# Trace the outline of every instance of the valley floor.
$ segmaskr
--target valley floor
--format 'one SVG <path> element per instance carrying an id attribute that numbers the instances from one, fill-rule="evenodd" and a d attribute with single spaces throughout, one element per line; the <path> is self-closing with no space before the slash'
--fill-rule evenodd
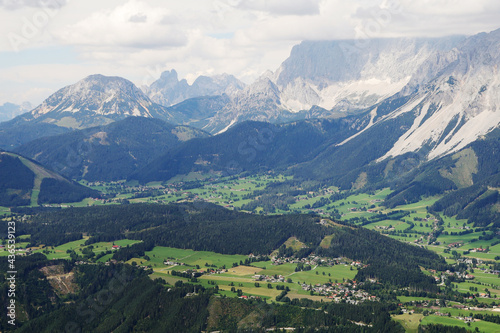
<path id="1" fill-rule="evenodd" d="M 118 182 L 85 184 L 106 194 L 106 199 L 87 199 L 79 203 L 58 205 L 64 207 L 79 207 L 128 203 L 169 203 L 189 201 L 214 203 L 230 209 L 248 211 L 258 214 L 312 213 L 322 216 L 321 223 L 335 224 L 334 220 L 346 225 L 362 226 L 403 242 L 427 248 L 444 257 L 449 264 L 467 266 L 467 272 L 460 276 L 451 272 L 425 271 L 426 274 L 434 277 L 443 290 L 447 286 L 459 293 L 471 295 L 467 302 L 462 304 L 446 301 L 444 305 L 435 299 L 406 295 L 398 296 L 403 313 L 392 317 L 403 325 L 408 332 L 417 332 L 418 326 L 433 323 L 462 327 L 483 332 L 500 332 L 500 324 L 473 318 L 479 314 L 500 315 L 500 310 L 497 306 L 500 293 L 500 240 L 487 228 L 480 228 L 461 220 L 427 210 L 439 197 L 430 197 L 415 203 L 388 209 L 382 205 L 385 198 L 391 191 L 386 189 L 367 194 L 341 192 L 334 187 L 311 190 L 294 187 L 289 177 L 271 174 L 234 178 L 217 178 L 213 175 L 191 174 L 167 183 L 151 183 L 144 186 L 134 183 Z M 374 300 L 374 296 L 359 291 L 354 280 L 359 265 L 348 258 L 339 258 L 329 263 L 311 262 L 309 271 L 297 271 L 298 262 L 275 263 L 268 258 L 246 263 L 250 256 L 222 254 L 164 247 L 156 247 L 143 256 L 130 259 L 127 263 L 152 270 L 151 279 L 160 278 L 172 285 L 177 281 L 191 282 L 206 287 L 217 285 L 220 293 L 229 297 L 256 297 L 275 301 L 285 287 L 289 298 L 308 298 L 312 300 L 357 302 L 365 300 Z M 82 257 L 86 254 L 93 253 L 89 260 L 97 262 L 109 262 L 116 250 L 139 242 L 128 239 L 84 245 L 86 238 L 54 247 L 28 248 L 29 234 L 17 238 L 18 255 L 41 252 L 51 259 L 69 259 L 72 254 Z M 280 201 L 266 196 L 261 190 L 274 183 L 279 190 L 271 196 L 284 199 Z M 290 239 L 284 245 L 298 250 L 303 245 L 295 239 Z M 0 206 L 0 216 L 9 221 L 10 210 Z M 7 249 L 1 248 L 0 256 L 8 255 Z M 328 246 L 331 238 L 322 243 Z"/>

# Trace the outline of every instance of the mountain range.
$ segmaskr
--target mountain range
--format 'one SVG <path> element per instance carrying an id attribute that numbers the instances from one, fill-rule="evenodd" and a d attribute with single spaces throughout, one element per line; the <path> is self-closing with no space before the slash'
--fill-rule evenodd
<path id="1" fill-rule="evenodd" d="M 429 39 L 401 38 L 360 41 L 306 41 L 294 47 L 290 55 L 275 72 L 267 72 L 252 84 L 245 86 L 232 76 L 200 77 L 191 86 L 184 80 L 179 81 L 175 70 L 164 72 L 160 79 L 142 91 L 125 78 L 93 75 L 56 92 L 35 109 L 0 125 L 1 148 L 16 151 L 54 168 L 69 177 L 79 179 L 106 180 L 128 178 L 143 181 L 166 180 L 178 174 L 200 171 L 234 174 L 244 171 L 256 172 L 280 169 L 305 179 L 317 179 L 333 183 L 345 189 L 360 189 L 386 185 L 398 189 L 392 198 L 393 202 L 427 194 L 470 187 L 499 172 L 483 147 L 489 146 L 496 153 L 495 132 L 500 122 L 500 78 L 498 72 L 500 61 L 500 30 L 467 37 L 459 36 Z M 75 168 L 63 167 L 70 151 L 91 145 L 93 149 L 81 156 L 82 162 Z M 61 136 L 38 139 L 57 134 Z"/>

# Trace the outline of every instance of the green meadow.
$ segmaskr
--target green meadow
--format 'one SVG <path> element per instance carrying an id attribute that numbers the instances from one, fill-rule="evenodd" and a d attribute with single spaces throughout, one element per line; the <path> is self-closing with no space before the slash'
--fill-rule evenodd
<path id="1" fill-rule="evenodd" d="M 438 316 L 434 315 L 430 315 L 423 318 L 420 325 L 434 324 L 438 324 L 450 326 L 456 326 L 465 328 L 468 330 L 473 331 L 477 328 L 481 332 L 495 333 L 500 332 L 500 325 L 494 323 L 483 321 L 475 321 L 470 323 L 470 326 L 466 324 L 463 320 L 458 320 L 460 319 Z"/>
<path id="2" fill-rule="evenodd" d="M 248 256 L 240 255 L 226 255 L 205 251 L 196 251 L 188 249 L 179 249 L 167 247 L 161 247 L 157 246 L 151 251 L 145 253 L 150 259 L 145 263 L 155 268 L 165 268 L 164 260 L 170 259 L 173 261 L 184 263 L 189 266 L 196 266 L 205 267 L 205 264 L 214 265 L 219 268 L 223 266 L 230 268 L 235 262 L 239 264 L 240 261 L 248 258 Z M 183 267 L 182 265 L 177 267 Z"/>

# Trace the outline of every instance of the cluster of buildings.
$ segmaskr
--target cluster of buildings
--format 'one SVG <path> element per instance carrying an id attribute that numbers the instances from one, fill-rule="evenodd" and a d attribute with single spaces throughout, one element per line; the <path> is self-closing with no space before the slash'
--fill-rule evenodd
<path id="1" fill-rule="evenodd" d="M 380 301 L 376 296 L 371 295 L 364 290 L 358 289 L 358 285 L 356 281 L 348 282 L 342 283 L 337 283 L 317 284 L 313 286 L 305 284 L 305 283 L 301 285 L 302 289 L 306 291 L 311 291 L 319 295 L 332 299 L 333 302 L 344 302 L 353 304 L 357 304 L 366 301 Z"/>
<path id="2" fill-rule="evenodd" d="M 471 252 L 482 252 L 484 253 L 489 252 L 489 249 L 480 247 L 481 248 L 474 248 L 469 251 Z"/>
<path id="3" fill-rule="evenodd" d="M 346 265 L 349 264 L 356 266 L 362 266 L 361 262 L 350 262 L 345 258 L 323 258 L 313 255 L 311 255 L 305 258 L 273 257 L 271 259 L 272 265 L 281 265 L 286 263 L 290 263 L 297 264 L 302 263 L 303 265 L 316 266 L 332 266 L 342 264 Z"/>
<path id="4" fill-rule="evenodd" d="M 164 260 L 163 264 L 165 265 L 172 266 L 184 266 L 185 264 L 181 262 L 177 262 L 169 259 L 170 260 Z"/>
<path id="5" fill-rule="evenodd" d="M 264 282 L 273 283 L 285 282 L 285 277 L 281 275 L 268 276 L 266 275 L 254 275 L 253 277 L 256 281 L 260 281 Z"/>
<path id="6" fill-rule="evenodd" d="M 471 280 L 475 278 L 474 275 L 472 275 L 466 272 L 467 271 L 461 272 L 452 272 L 448 270 L 446 271 L 441 273 L 441 275 L 435 275 L 434 278 L 439 284 L 439 282 L 443 282 L 446 280 L 447 276 L 454 276 L 458 278 L 458 279 L 467 280 Z M 431 271 L 432 273 L 436 273 L 436 271 L 432 270 Z"/>

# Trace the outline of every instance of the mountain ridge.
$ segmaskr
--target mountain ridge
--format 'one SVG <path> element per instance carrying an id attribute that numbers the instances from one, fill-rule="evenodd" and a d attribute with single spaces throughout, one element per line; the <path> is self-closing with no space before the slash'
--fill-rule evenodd
<path id="1" fill-rule="evenodd" d="M 197 137 L 208 137 L 209 135 L 201 130 L 182 125 L 172 125 L 159 119 L 140 117 L 129 117 L 104 126 L 99 126 L 35 140 L 18 147 L 15 151 L 51 167 L 67 177 L 92 181 L 103 180 L 107 181 L 124 179 L 136 169 L 144 166 L 169 149 L 173 148 L 184 142 Z"/>

